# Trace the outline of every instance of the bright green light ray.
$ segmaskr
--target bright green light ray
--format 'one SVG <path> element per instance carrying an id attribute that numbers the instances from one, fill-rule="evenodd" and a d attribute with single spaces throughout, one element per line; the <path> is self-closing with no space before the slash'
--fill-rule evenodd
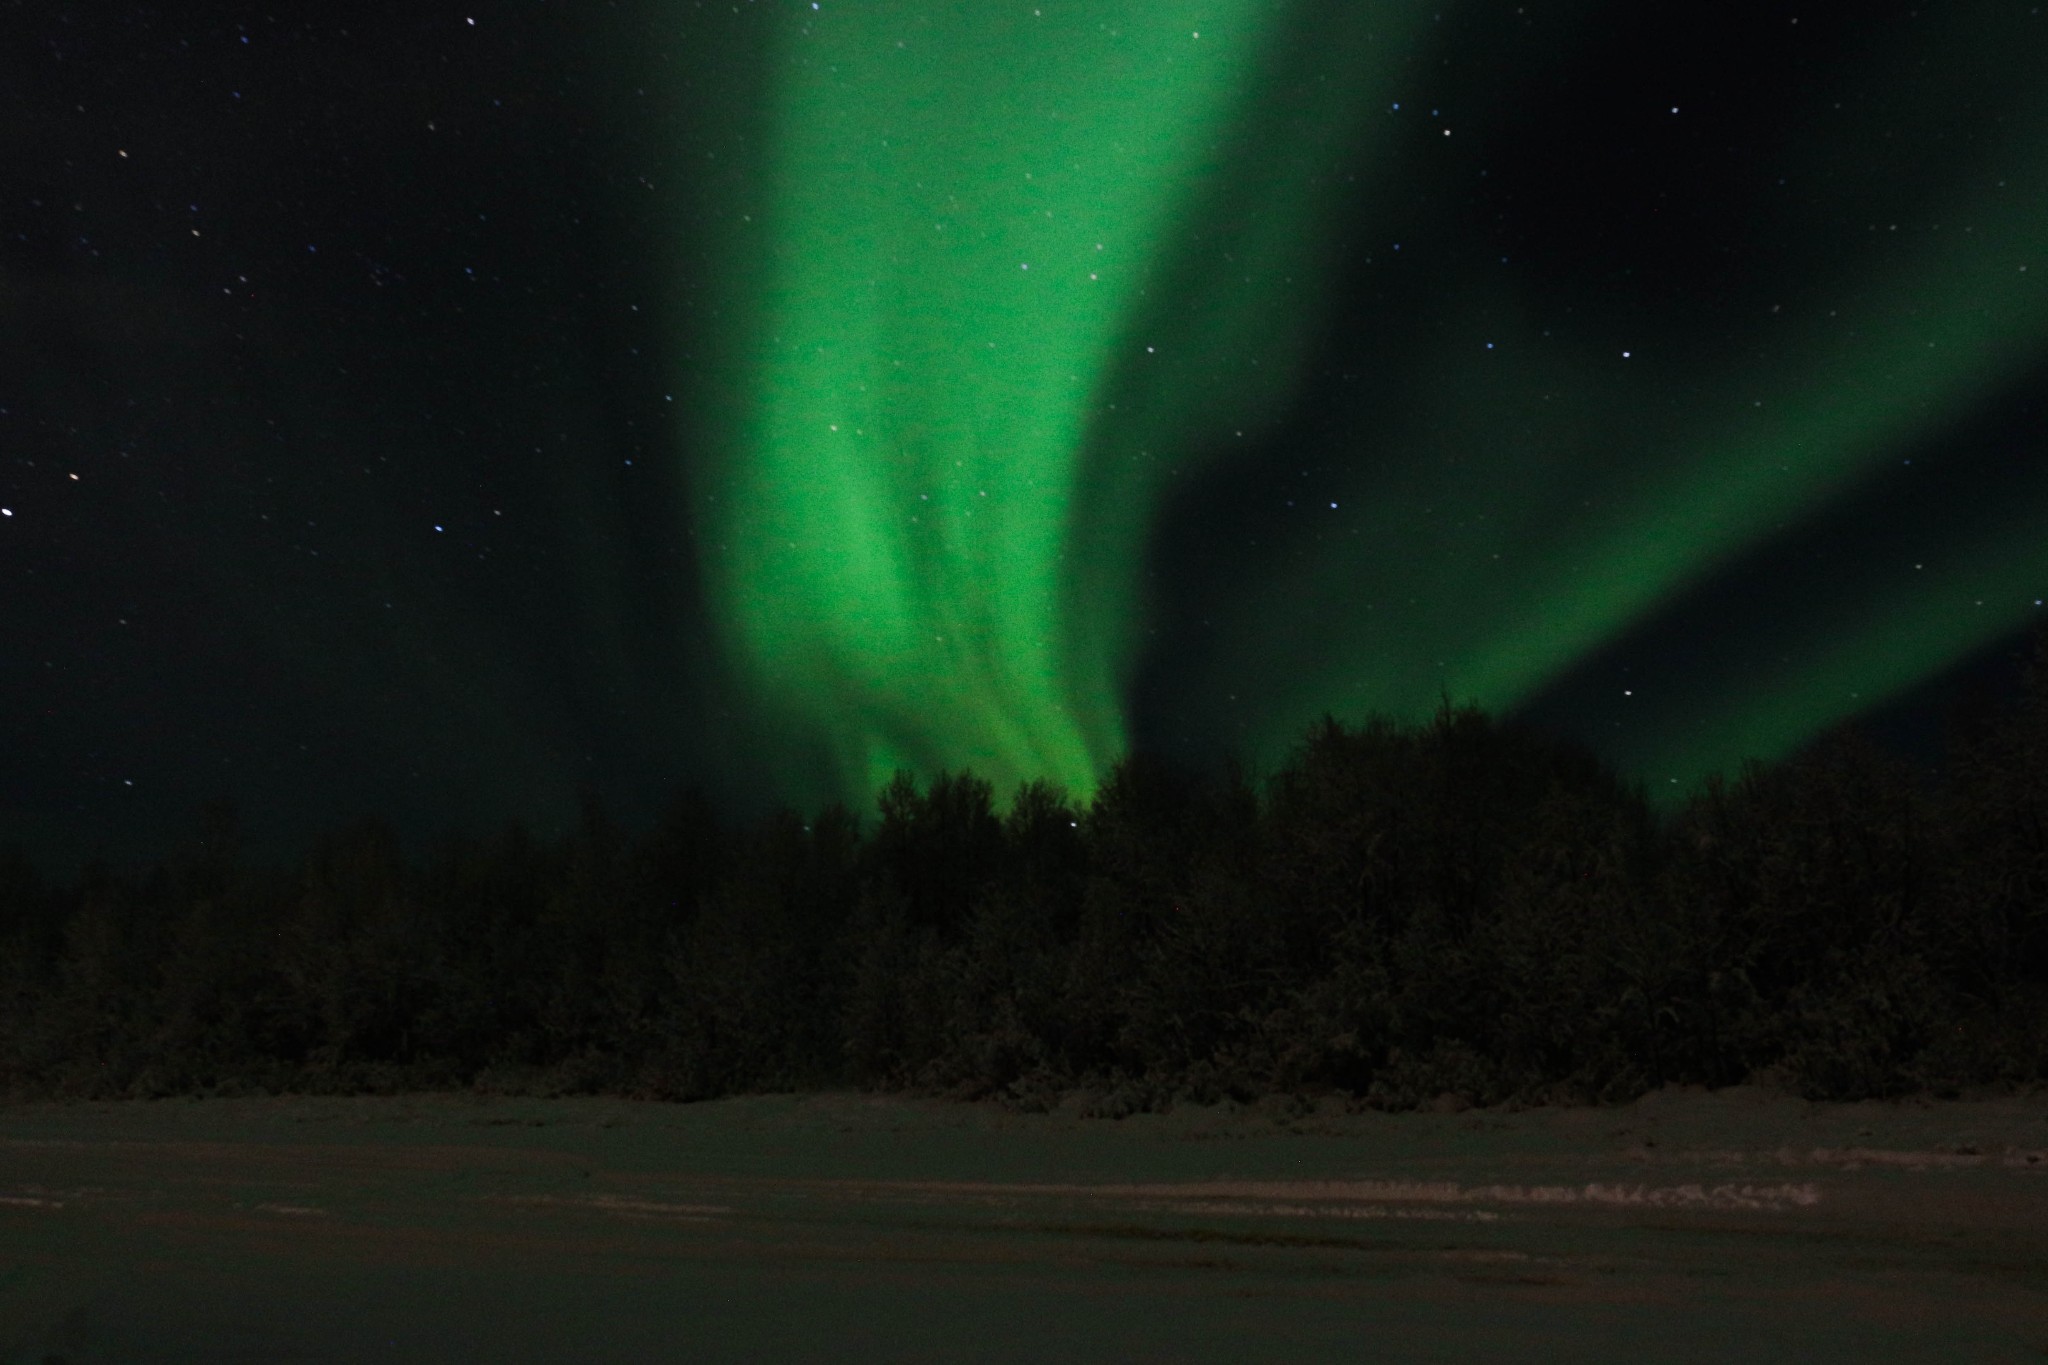
<path id="1" fill-rule="evenodd" d="M 837 792 L 869 791 L 894 767 L 965 763 L 1003 783 L 1048 776 L 1083 789 L 1122 741 L 1117 697 L 1070 691 L 1060 635 L 1061 557 L 1075 462 L 1095 380 L 1143 283 L 1182 179 L 1228 108 L 1230 85 L 1256 42 L 1255 6 L 1171 4 L 1040 8 L 880 3 L 809 14 L 788 33 L 774 144 L 773 259 L 751 431 L 723 507 L 730 551 L 716 563 L 736 650 L 764 703 L 835 746 Z"/>
<path id="2" fill-rule="evenodd" d="M 811 787 L 864 795 L 897 767 L 969 766 L 1003 785 L 1048 776 L 1084 793 L 1123 746 L 1122 695 L 1137 556 L 1157 472 L 1123 448 L 1090 451 L 1102 425 L 1105 376 L 1165 352 L 1157 393 L 1174 392 L 1197 342 L 1239 326 L 1316 287 L 1308 261 L 1283 278 L 1284 256 L 1300 245 L 1313 191 L 1217 232 L 1246 288 L 1210 290 L 1196 316 L 1168 335 L 1145 298 L 1204 222 L 1197 209 L 1247 186 L 1218 182 L 1225 160 L 1282 113 L 1313 133 L 1268 150 L 1267 175 L 1333 149 L 1358 94 L 1338 86 L 1246 113 L 1275 54 L 1295 58 L 1302 42 L 1263 0 L 1159 0 L 1011 7 L 961 0 L 951 5 L 876 3 L 799 13 L 788 29 L 775 120 L 769 263 L 749 413 L 713 507 L 711 578 L 742 679 L 762 709 L 829 746 L 838 770 Z M 1232 379 L 1234 412 L 1274 400 L 1292 366 L 1277 343 L 1267 373 Z M 1150 425 L 1155 450 L 1218 414 L 1182 391 Z M 1378 41 L 1357 20 L 1335 26 L 1346 42 Z"/>

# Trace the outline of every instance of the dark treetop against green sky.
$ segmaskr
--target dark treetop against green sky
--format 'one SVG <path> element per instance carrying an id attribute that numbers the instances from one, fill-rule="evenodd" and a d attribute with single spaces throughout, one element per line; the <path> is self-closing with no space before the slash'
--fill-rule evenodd
<path id="1" fill-rule="evenodd" d="M 798 0 L 440 3 L 0 5 L 0 832 L 60 857 L 161 848 L 209 797 L 234 798 L 255 838 L 284 844 L 371 810 L 414 832 L 560 820 L 586 784 L 632 814 L 688 781 L 738 802 L 864 800 L 893 769 L 970 765 L 1001 787 L 1048 776 L 1082 795 L 1131 746 L 1270 765 L 1317 715 L 1422 717 L 1447 693 L 1581 737 L 1661 798 L 1856 715 L 1909 739 L 1972 679 L 1996 680 L 2048 594 L 2048 19 L 2038 3 L 1361 3 L 1357 0 Z"/>

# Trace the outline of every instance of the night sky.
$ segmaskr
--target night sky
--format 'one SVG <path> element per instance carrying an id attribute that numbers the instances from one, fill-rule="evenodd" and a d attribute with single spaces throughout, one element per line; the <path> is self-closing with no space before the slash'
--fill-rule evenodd
<path id="1" fill-rule="evenodd" d="M 236 802 L 253 846 L 282 849 L 371 811 L 415 835 L 567 820 L 584 788 L 635 820 L 684 783 L 731 803 L 867 801 L 892 769 L 969 765 L 1004 788 L 1045 776 L 1083 794 L 1129 746 L 1272 766 L 1317 715 L 1425 717 L 1445 694 L 1580 737 L 1667 802 L 1746 756 L 1773 757 L 1849 717 L 1924 748 L 1957 698 L 2000 693 L 2048 592 L 2048 17 L 2037 3 L 1362 3 L 1358 0 L 781 0 L 134 6 L 43 2 L 0 7 L 0 834 L 49 861 L 165 850 L 215 797 Z"/>

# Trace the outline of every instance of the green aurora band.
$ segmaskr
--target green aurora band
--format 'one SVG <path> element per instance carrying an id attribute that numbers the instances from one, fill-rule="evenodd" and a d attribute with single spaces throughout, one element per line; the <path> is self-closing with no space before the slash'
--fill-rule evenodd
<path id="1" fill-rule="evenodd" d="M 1387 115 L 1435 13 L 1418 6 L 1235 0 L 1121 0 L 1013 5 L 876 0 L 779 11 L 760 201 L 732 250 L 745 254 L 744 373 L 698 513 L 711 599 L 734 678 L 793 798 L 864 800 L 897 769 L 971 768 L 1003 789 L 1044 777 L 1085 796 L 1126 746 L 1126 701 L 1147 628 L 1146 550 L 1168 487 L 1266 436 L 1284 419 L 1324 325 L 1323 282 L 1362 240 L 1383 242 L 1371 189 L 1414 123 Z M 1319 714 L 1423 716 L 1444 690 L 1504 713 L 1683 591 L 1885 469 L 2040 360 L 2048 328 L 2048 231 L 2040 204 L 2048 102 L 2025 73 L 2026 34 L 2002 44 L 1988 29 L 2025 22 L 2011 6 L 1965 5 L 1943 31 L 1959 50 L 1928 64 L 1925 42 L 1868 58 L 1861 75 L 1878 91 L 1914 73 L 1916 110 L 1944 106 L 1926 65 L 1958 83 L 2008 75 L 2022 92 L 1990 150 L 1943 165 L 1838 165 L 1820 110 L 1789 111 L 1785 177 L 1829 186 L 1788 210 L 1788 231 L 1854 246 L 1818 253 L 1780 310 L 1689 345 L 1649 346 L 1592 322 L 1553 338 L 1521 294 L 1474 271 L 1446 276 L 1439 324 L 1412 336 L 1431 382 L 1417 393 L 1361 387 L 1355 418 L 1300 460 L 1345 471 L 1329 495 L 1332 528 L 1236 580 L 1181 691 L 1197 724 L 1270 762 Z M 2038 528 L 2015 521 L 1926 572 L 1847 597 L 1772 677 L 1625 744 L 1625 768 L 1678 790 L 1745 755 L 1772 756 L 2025 623 L 2048 567 Z M 1511 120 L 1508 88 L 1461 118 Z M 1862 229 L 1909 214 L 1905 232 Z"/>

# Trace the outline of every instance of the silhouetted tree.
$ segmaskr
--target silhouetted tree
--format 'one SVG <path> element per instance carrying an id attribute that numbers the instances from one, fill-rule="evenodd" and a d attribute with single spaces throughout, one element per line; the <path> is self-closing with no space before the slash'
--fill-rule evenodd
<path id="1" fill-rule="evenodd" d="M 1943 915 L 1945 930 L 1936 956 L 1975 1019 L 1951 1024 L 1942 1071 L 1964 1071 L 1970 1080 L 2014 1080 L 2048 1070 L 2048 627 L 2036 630 L 2021 693 L 2015 704 L 1988 717 L 1978 732 L 1962 739 L 1950 759 L 1942 822 L 1954 840 Z"/>
<path id="2" fill-rule="evenodd" d="M 901 771 L 878 796 L 879 822 L 862 855 L 866 878 L 879 894 L 900 896 L 912 926 L 949 934 L 964 921 L 970 908 L 1003 868 L 1004 829 L 993 808 L 991 784 L 968 773 L 939 773 L 922 794 L 910 773 Z"/>
<path id="3" fill-rule="evenodd" d="M 1905 1061 L 1925 1042 L 1943 1002 L 1927 962 L 1938 924 L 1935 873 L 1941 856 L 1931 813 L 1909 770 L 1850 728 L 1829 733 L 1779 765 L 1748 764 L 1734 788 L 1712 782 L 1679 823 L 1677 895 L 1689 923 L 1694 1033 L 1710 1040 L 1712 1054 L 1701 1059 L 1714 1080 L 1736 1080 L 1757 1068 L 1784 1062 L 1803 1089 L 1814 1098 L 1892 1092 L 1906 1085 Z"/>

